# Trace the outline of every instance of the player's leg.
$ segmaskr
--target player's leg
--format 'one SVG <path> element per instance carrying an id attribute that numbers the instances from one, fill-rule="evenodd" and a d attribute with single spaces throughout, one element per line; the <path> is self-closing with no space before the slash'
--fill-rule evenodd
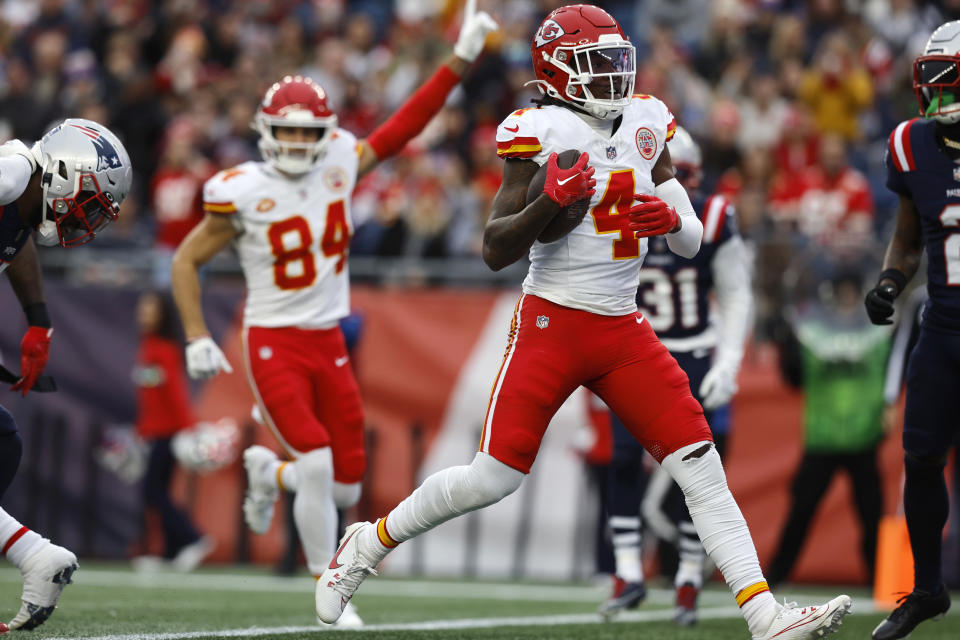
<path id="1" fill-rule="evenodd" d="M 347 509 L 359 502 L 362 481 L 366 468 L 364 413 L 359 388 L 353 372 L 345 339 L 339 327 L 318 333 L 318 366 L 320 373 L 314 379 L 315 412 L 328 432 L 331 442 L 333 469 L 333 480 L 332 495 L 337 509 Z"/>
<path id="2" fill-rule="evenodd" d="M 608 615 L 618 611 L 637 607 L 646 597 L 641 558 L 642 530 L 640 507 L 645 482 L 642 461 L 644 454 L 643 448 L 629 432 L 615 414 L 611 414 L 611 425 L 613 436 L 613 455 L 607 473 L 607 512 L 615 563 L 614 589 L 611 597 L 601 604 L 598 610 L 601 614 Z"/>
<path id="3" fill-rule="evenodd" d="M 362 581 L 387 554 L 400 543 L 425 532 L 459 515 L 493 504 L 516 490 L 533 463 L 548 423 L 561 404 L 579 384 L 580 374 L 575 364 L 580 356 L 573 353 L 579 343 L 577 318 L 566 309 L 532 296 L 522 295 L 514 313 L 507 350 L 493 387 L 481 437 L 480 450 L 469 465 L 451 467 L 433 474 L 386 516 L 375 523 L 356 523 L 348 527 L 340 546 L 317 585 L 316 601 L 318 616 L 327 623 L 335 621 Z"/>
<path id="4" fill-rule="evenodd" d="M 781 532 L 775 556 L 767 573 L 768 582 L 772 585 L 779 584 L 787 580 L 806 539 L 809 527 L 817 508 L 833 477 L 840 459 L 836 454 L 820 454 L 805 452 L 792 483 L 791 491 L 792 499 L 791 509 Z"/>
<path id="5" fill-rule="evenodd" d="M 942 531 L 948 516 L 949 504 L 944 472 L 947 454 L 956 432 L 956 417 L 960 405 L 955 392 L 960 386 L 960 376 L 956 371 L 960 358 L 960 338 L 922 330 L 908 362 L 906 402 L 903 437 L 905 462 L 904 510 L 913 554 L 915 582 L 913 593 L 873 631 L 873 640 L 890 640 L 906 637 L 921 621 L 939 616 L 949 608 L 950 600 L 941 577 L 941 555 Z"/>
<path id="6" fill-rule="evenodd" d="M 754 638 L 807 638 L 833 631 L 851 605 L 850 597 L 840 596 L 821 606 L 801 609 L 777 605 L 765 582 L 747 525 L 727 485 L 725 475 L 700 406 L 691 395 L 686 376 L 655 336 L 647 323 L 634 324 L 632 332 L 624 327 L 622 364 L 589 385 L 624 422 L 633 435 L 657 458 L 683 491 L 691 516 L 706 550 L 715 563 L 733 592 Z"/>
<path id="7" fill-rule="evenodd" d="M 246 330 L 245 356 L 249 378 L 264 422 L 289 454 L 293 456 L 297 486 L 294 502 L 294 517 L 311 573 L 319 576 L 336 541 L 336 511 L 333 501 L 333 463 L 329 434 L 316 415 L 316 403 L 313 365 L 317 356 L 310 331 L 251 327 Z M 282 467 L 263 455 L 262 464 L 254 479 L 259 481 L 248 492 L 243 511 L 249 523 L 262 528 L 264 518 L 268 528 L 273 502 L 278 490 L 285 480 Z M 255 512 L 266 515 L 258 521 L 249 517 Z"/>
<path id="8" fill-rule="evenodd" d="M 21 606 L 16 616 L 8 623 L 11 629 L 32 629 L 40 625 L 52 614 L 63 588 L 71 582 L 71 576 L 77 568 L 77 557 L 70 551 L 51 542 L 23 525 L 4 510 L 0 508 L 0 555 L 4 556 L 21 571 L 24 581 Z M 12 481 L 21 457 L 22 446 L 12 415 L 0 405 L 0 491 L 0 499 Z M 0 623 L 0 628 L 7 626 Z"/>

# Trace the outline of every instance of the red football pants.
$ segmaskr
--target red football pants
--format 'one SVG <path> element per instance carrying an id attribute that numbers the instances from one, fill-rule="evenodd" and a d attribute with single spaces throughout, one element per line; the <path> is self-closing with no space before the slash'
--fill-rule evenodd
<path id="1" fill-rule="evenodd" d="M 622 421 L 635 438 L 659 461 L 667 455 L 688 444 L 713 440 L 702 409 L 691 393 L 687 376 L 656 336 L 649 324 L 639 313 L 612 317 L 564 307 L 532 295 L 522 294 L 515 310 L 505 356 L 494 384 L 481 437 L 480 450 L 517 470 L 528 473 L 534 461 L 549 421 L 571 393 L 581 385 L 596 393 Z"/>
<path id="2" fill-rule="evenodd" d="M 355 483 L 362 479 L 366 464 L 364 445 L 364 417 L 358 386 L 354 377 L 342 332 L 337 328 L 322 330 L 308 330 L 289 327 L 279 328 L 249 327 L 244 330 L 244 358 L 251 387 L 267 425 L 291 456 L 329 446 L 332 451 L 335 481 L 343 483 Z"/>

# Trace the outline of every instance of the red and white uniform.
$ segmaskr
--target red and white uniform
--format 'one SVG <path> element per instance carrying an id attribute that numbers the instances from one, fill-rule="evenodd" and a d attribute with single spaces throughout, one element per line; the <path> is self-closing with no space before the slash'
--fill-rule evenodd
<path id="1" fill-rule="evenodd" d="M 676 125 L 665 104 L 651 96 L 636 96 L 624 110 L 620 126 L 612 136 L 601 135 L 571 110 L 557 105 L 516 111 L 497 128 L 498 156 L 532 160 L 542 165 L 551 153 L 572 148 L 589 153 L 597 185 L 586 217 L 567 237 L 550 244 L 535 242 L 530 251 L 531 265 L 513 318 L 507 351 L 493 388 L 481 438 L 480 450 L 521 471 L 529 472 L 548 422 L 562 403 L 580 385 L 594 391 L 623 421 L 631 432 L 658 460 L 685 445 L 711 439 L 701 408 L 691 394 L 687 377 L 638 311 L 635 302 L 641 264 L 647 250 L 647 239 L 636 239 L 627 226 L 626 211 L 632 206 L 634 193 L 654 193 L 651 172 Z"/>
<path id="2" fill-rule="evenodd" d="M 591 211 L 571 233 L 559 241 L 547 244 L 535 242 L 530 251 L 531 266 L 523 285 L 524 292 L 542 297 L 558 304 L 605 315 L 620 315 L 637 311 L 635 299 L 641 262 L 647 251 L 647 238 L 636 239 L 626 226 L 626 215 L 620 215 L 632 206 L 634 193 L 654 194 L 651 171 L 676 127 L 673 116 L 661 101 L 651 96 L 636 96 L 624 110 L 622 123 L 612 137 L 600 136 L 579 116 L 568 108 L 555 106 L 519 110 L 507 117 L 497 130 L 498 155 L 502 157 L 525 158 L 543 165 L 551 153 L 573 148 L 589 154 L 591 166 L 595 167 L 596 191 L 590 202 Z"/>
<path id="3" fill-rule="evenodd" d="M 265 420 L 290 455 L 332 445 L 335 480 L 348 483 L 360 481 L 364 470 L 362 405 L 338 321 L 349 313 L 349 287 L 347 256 L 352 229 L 350 218 L 350 196 L 357 180 L 358 159 L 356 137 L 338 128 L 323 157 L 311 171 L 296 179 L 288 178 L 265 162 L 248 162 L 217 174 L 204 185 L 204 211 L 229 216 L 240 233 L 235 242 L 248 290 L 244 313 L 244 347 L 247 372 Z"/>

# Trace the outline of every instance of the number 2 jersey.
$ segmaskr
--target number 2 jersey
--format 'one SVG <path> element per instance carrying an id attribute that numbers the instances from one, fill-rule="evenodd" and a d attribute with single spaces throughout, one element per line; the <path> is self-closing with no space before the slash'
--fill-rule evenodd
<path id="1" fill-rule="evenodd" d="M 498 156 L 505 158 L 529 159 L 543 166 L 551 153 L 573 149 L 590 154 L 589 164 L 595 168 L 596 192 L 591 199 L 588 212 L 578 226 L 562 239 L 551 243 L 534 242 L 529 253 L 531 263 L 522 291 L 564 306 L 609 316 L 630 314 L 637 310 L 636 297 L 640 266 L 647 251 L 647 239 L 637 239 L 627 225 L 626 211 L 631 207 L 635 193 L 653 194 L 651 171 L 676 127 L 673 116 L 661 101 L 651 96 L 636 95 L 624 109 L 621 122 L 612 136 L 601 135 L 571 109 L 554 105 L 516 110 L 500 124 L 497 131 Z"/>
<path id="2" fill-rule="evenodd" d="M 247 162 L 219 173 L 204 184 L 204 210 L 208 213 L 230 216 L 239 233 L 235 243 L 248 289 L 244 313 L 244 326 L 275 327 L 330 328 L 349 313 L 349 285 L 347 257 L 352 229 L 350 218 L 350 197 L 357 179 L 358 161 L 356 137 L 340 128 L 333 135 L 322 160 L 309 172 L 297 178 L 289 178 L 264 162 Z"/>
<path id="3" fill-rule="evenodd" d="M 923 240 L 928 259 L 927 272 L 929 299 L 924 312 L 923 326 L 942 332 L 960 333 L 960 163 L 954 161 L 938 147 L 935 121 L 918 118 L 900 123 L 890 135 L 886 160 L 888 188 L 898 194 L 912 199 L 920 219 Z"/>

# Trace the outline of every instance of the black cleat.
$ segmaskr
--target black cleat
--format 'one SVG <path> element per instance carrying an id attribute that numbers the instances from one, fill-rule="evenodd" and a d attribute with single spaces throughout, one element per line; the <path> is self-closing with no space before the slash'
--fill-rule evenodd
<path id="1" fill-rule="evenodd" d="M 918 624 L 928 619 L 940 619 L 950 607 L 950 598 L 945 586 L 941 585 L 940 593 L 932 594 L 923 591 L 915 590 L 897 601 L 901 604 L 872 632 L 872 640 L 895 640 L 907 637 Z"/>
<path id="2" fill-rule="evenodd" d="M 598 612 L 605 617 L 611 616 L 625 609 L 635 609 L 646 599 L 647 591 L 644 583 L 640 582 L 627 582 L 619 578 L 615 577 L 614 590 L 612 596 L 599 606 Z"/>

